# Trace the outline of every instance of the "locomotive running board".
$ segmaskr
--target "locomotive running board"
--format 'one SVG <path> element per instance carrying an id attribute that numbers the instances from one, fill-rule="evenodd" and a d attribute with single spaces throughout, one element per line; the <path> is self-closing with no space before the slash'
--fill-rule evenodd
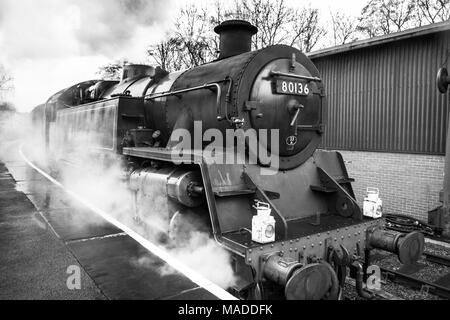
<path id="1" fill-rule="evenodd" d="M 183 159 L 183 163 L 189 165 L 198 165 L 200 169 L 202 176 L 205 190 L 205 194 L 208 205 L 213 233 L 214 238 L 218 243 L 239 256 L 244 257 L 247 247 L 224 236 L 221 227 L 217 207 L 216 196 L 219 198 L 228 198 L 218 196 L 216 191 L 214 191 L 209 178 L 210 174 L 208 166 L 205 161 L 202 150 L 199 151 L 185 150 Z M 123 155 L 172 163 L 174 163 L 172 150 L 163 148 L 141 147 L 136 147 L 132 148 L 123 148 Z M 222 191 L 221 195 L 225 196 L 228 194 Z M 244 194 L 252 194 L 246 192 Z"/>
<path id="2" fill-rule="evenodd" d="M 217 241 L 238 255 L 244 256 L 251 242 L 247 237 L 238 235 L 240 229 L 236 226 L 251 226 L 251 220 L 252 214 L 243 208 L 248 206 L 250 198 L 254 197 L 270 204 L 273 210 L 273 214 L 276 220 L 277 240 L 282 241 L 288 240 L 289 230 L 288 224 L 292 224 L 293 220 L 288 222 L 288 218 L 293 218 L 298 221 L 309 217 L 298 212 L 297 206 L 286 208 L 279 207 L 280 203 L 276 200 L 280 196 L 272 191 L 279 191 L 280 185 L 272 184 L 273 179 L 262 179 L 258 172 L 261 166 L 253 165 L 232 165 L 208 164 L 201 151 L 190 151 L 186 150 L 182 162 L 187 165 L 198 165 L 202 175 L 205 193 L 214 234 Z M 284 190 L 284 195 L 289 191 L 294 198 L 300 187 L 303 195 L 302 205 L 315 207 L 312 211 L 324 213 L 324 202 L 328 202 L 320 195 L 313 197 L 308 196 L 309 202 L 304 202 L 310 186 L 303 183 L 307 176 L 314 181 L 314 185 L 323 185 L 324 181 L 328 181 L 327 185 L 333 185 L 337 192 L 324 197 L 337 197 L 330 202 L 329 212 L 333 210 L 337 199 L 343 206 L 348 205 L 355 206 L 352 215 L 359 217 L 358 213 L 360 209 L 351 195 L 352 191 L 351 187 L 341 186 L 338 181 L 349 181 L 348 176 L 342 166 L 343 162 L 337 153 L 320 152 L 298 168 L 293 170 L 289 176 L 282 173 L 276 174 L 278 182 L 283 181 L 292 187 Z M 123 148 L 123 155 L 174 163 L 172 150 L 160 148 L 140 147 L 142 148 Z M 293 217 L 286 216 L 289 212 L 299 214 Z M 319 171 L 312 173 L 314 168 Z M 294 177 L 304 177 L 298 180 Z M 354 222 L 361 220 L 356 218 Z"/>
<path id="3" fill-rule="evenodd" d="M 163 148 L 143 147 L 133 147 L 131 148 L 123 148 L 123 155 L 142 158 L 162 161 L 175 163 L 173 156 L 173 151 L 168 149 Z M 203 154 L 202 150 L 193 152 L 189 150 L 185 150 L 183 154 L 183 164 L 203 164 Z"/>

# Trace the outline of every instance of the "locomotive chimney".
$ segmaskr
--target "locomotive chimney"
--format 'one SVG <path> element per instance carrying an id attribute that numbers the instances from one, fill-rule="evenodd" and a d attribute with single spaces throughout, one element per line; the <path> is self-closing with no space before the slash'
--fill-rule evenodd
<path id="1" fill-rule="evenodd" d="M 248 22 L 243 20 L 229 20 L 223 22 L 214 29 L 215 32 L 220 35 L 220 52 L 219 59 L 222 59 L 237 55 L 251 51 L 251 42 L 252 36 L 258 32 L 257 28 Z"/>

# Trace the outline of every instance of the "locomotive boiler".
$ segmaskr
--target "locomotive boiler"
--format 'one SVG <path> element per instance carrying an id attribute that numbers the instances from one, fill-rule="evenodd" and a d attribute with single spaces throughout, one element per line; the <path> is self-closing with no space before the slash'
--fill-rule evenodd
<path id="1" fill-rule="evenodd" d="M 363 288 L 363 279 L 371 249 L 379 249 L 396 253 L 403 264 L 416 261 L 423 251 L 424 239 L 420 233 L 405 234 L 384 230 L 382 221 L 365 218 L 356 200 L 344 161 L 340 153 L 318 149 L 325 127 L 327 115 L 326 92 L 319 72 L 311 60 L 295 48 L 279 44 L 251 52 L 251 38 L 259 30 L 246 21 L 229 20 L 214 29 L 220 36 L 220 55 L 215 61 L 184 71 L 169 73 L 156 66 L 125 65 L 121 81 L 87 81 L 61 91 L 35 110 L 35 119 L 42 119 L 42 137 L 49 151 L 63 145 L 65 150 L 61 155 L 71 162 L 75 157 L 70 151 L 84 144 L 97 154 L 117 154 L 124 160 L 131 189 L 137 194 L 136 203 L 161 197 L 167 200 L 161 224 L 168 232 L 183 223 L 184 216 L 195 215 L 206 220 L 212 236 L 222 246 L 232 253 L 234 270 L 240 279 L 230 291 L 241 299 L 337 299 L 347 276 L 355 277 L 358 293 L 369 296 Z M 273 219 L 264 225 L 256 242 L 254 218 L 263 211 Z M 153 219 L 144 206 L 135 214 L 142 222 Z"/>

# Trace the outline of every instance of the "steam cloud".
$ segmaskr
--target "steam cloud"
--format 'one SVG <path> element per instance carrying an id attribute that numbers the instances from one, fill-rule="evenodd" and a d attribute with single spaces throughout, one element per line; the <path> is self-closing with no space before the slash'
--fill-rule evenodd
<path id="1" fill-rule="evenodd" d="M 181 225 L 175 230 L 177 238 L 167 242 L 161 242 L 161 235 L 165 232 L 167 236 L 173 236 L 165 230 L 168 210 L 166 197 L 164 193 L 165 185 L 150 185 L 152 197 L 146 201 L 138 201 L 139 208 L 134 208 L 135 197 L 124 177 L 123 169 L 119 161 L 107 164 L 102 163 L 85 153 L 83 168 L 86 170 L 80 174 L 80 170 L 65 166 L 61 173 L 61 177 L 65 185 L 71 190 L 89 200 L 89 202 L 102 209 L 152 242 L 161 245 L 176 258 L 211 281 L 226 289 L 232 286 L 237 280 L 231 266 L 231 257 L 229 253 L 218 245 L 209 233 L 205 232 L 205 227 L 200 220 L 192 219 L 181 219 Z M 177 272 L 168 265 L 162 267 L 156 266 L 152 258 L 146 255 L 130 262 L 141 267 L 156 269 L 163 277 Z M 141 224 L 137 223 L 134 218 L 137 211 L 141 219 Z M 89 224 L 88 220 L 79 222 L 83 225 Z M 83 151 L 79 150 L 77 154 L 82 155 Z"/>
<path id="2" fill-rule="evenodd" d="M 172 1 L 146 0 L 39 0 L 0 0 L 0 62 L 14 72 L 18 110 L 30 110 L 36 105 L 43 102 L 54 92 L 79 81 L 88 80 L 87 72 L 94 74 L 97 68 L 106 61 L 131 55 L 138 50 L 142 50 L 155 36 L 155 26 L 166 22 L 166 12 L 170 11 Z M 156 233 L 134 221 L 133 195 L 123 176 L 123 169 L 118 161 L 112 164 L 102 163 L 86 154 L 87 144 L 80 143 L 80 150 L 73 150 L 77 159 L 82 159 L 82 170 L 67 166 L 61 168 L 58 179 L 70 189 L 84 197 L 93 204 L 102 209 L 154 242 L 159 240 L 160 230 L 159 221 L 164 221 L 166 210 L 163 204 L 165 199 L 153 198 L 153 205 L 139 208 L 146 223 L 156 229 Z M 236 280 L 231 267 L 229 253 L 218 245 L 199 225 L 186 223 L 183 227 L 183 242 L 176 246 L 166 246 L 168 250 L 180 260 L 224 288 L 231 286 Z M 36 139 L 41 132 L 30 126 L 29 119 L 22 114 L 0 114 L 0 137 L 0 161 L 6 159 L 11 150 L 17 149 L 23 139 L 26 143 L 25 153 L 37 160 L 41 167 L 49 168 L 53 165 L 45 160 L 50 159 L 44 152 L 42 141 Z M 83 228 L 99 220 L 82 218 L 75 220 L 79 228 Z M 148 255 L 133 262 L 145 267 L 153 267 L 148 262 Z M 162 276 L 175 272 L 169 268 L 158 269 Z M 88 140 L 96 140 L 91 136 Z"/>
<path id="3" fill-rule="evenodd" d="M 51 155 L 45 153 L 43 142 L 38 136 L 39 129 L 31 127 L 31 122 L 28 115 L 0 112 L 0 136 L 5 137 L 0 143 L 0 161 L 10 160 L 7 156 L 13 152 L 17 152 L 18 147 L 24 142 L 24 153 L 48 172 L 58 172 L 56 178 L 69 189 L 131 228 L 152 242 L 160 245 L 176 258 L 211 281 L 226 289 L 236 283 L 237 277 L 232 270 L 230 253 L 218 245 L 208 232 L 203 219 L 197 218 L 182 218 L 178 221 L 176 229 L 177 239 L 161 242 L 161 235 L 167 220 L 167 200 L 164 192 L 165 185 L 152 184 L 150 193 L 154 196 L 148 202 L 140 201 L 141 207 L 135 208 L 135 194 L 131 191 L 129 183 L 124 174 L 124 168 L 118 158 L 113 161 L 103 161 L 88 151 L 92 146 L 99 145 L 96 135 L 92 132 L 84 135 L 77 135 L 77 141 L 70 146 L 75 146 L 68 155 L 66 149 L 60 148 L 61 138 L 65 133 L 57 130 L 51 131 L 51 138 L 54 142 Z M 149 255 L 145 255 L 129 262 L 141 267 L 154 269 L 163 276 L 177 273 L 169 266 L 162 267 L 154 262 Z M 73 216 L 71 220 L 78 230 L 102 223 L 93 212 L 91 217 L 85 215 Z M 73 160 L 72 166 L 56 160 L 64 154 L 63 160 Z M 144 223 L 137 223 L 134 218 L 137 212 Z M 174 235 L 167 234 L 168 239 Z"/>
<path id="4" fill-rule="evenodd" d="M 98 159 L 93 159 L 86 155 L 84 168 L 85 172 L 65 166 L 61 173 L 61 178 L 66 186 L 115 218 L 128 226 L 152 242 L 164 247 L 173 256 L 214 283 L 226 289 L 232 286 L 237 280 L 231 266 L 231 257 L 229 253 L 217 244 L 210 234 L 205 231 L 205 226 L 202 221 L 188 218 L 178 222 L 182 224 L 175 229 L 177 238 L 167 242 L 162 240 L 161 235 L 165 232 L 168 237 L 173 236 L 165 230 L 168 210 L 166 197 L 164 193 L 165 185 L 151 185 L 151 193 L 154 197 L 145 201 L 137 202 L 140 207 L 135 208 L 133 204 L 135 199 L 123 174 L 123 169 L 120 162 L 111 163 L 107 165 L 99 163 Z M 161 267 L 156 265 L 153 259 L 149 255 L 145 255 L 130 262 L 143 268 L 148 268 L 158 271 L 162 277 L 177 273 L 168 265 Z M 133 219 L 137 211 L 142 222 L 138 223 Z M 86 226 L 92 223 L 87 220 L 80 220 L 80 225 Z"/>
<path id="5" fill-rule="evenodd" d="M 174 0 L 44 0 L 0 0 L 0 65 L 4 65 L 14 78 L 15 91 L 8 99 L 14 103 L 19 111 L 28 111 L 58 91 L 79 82 L 97 78 L 96 73 L 99 67 L 112 61 L 124 59 L 140 63 L 146 61 L 145 50 L 148 45 L 162 39 L 165 29 L 169 27 L 172 7 Z"/>
<path id="6" fill-rule="evenodd" d="M 102 54 L 100 55 L 116 54 L 115 50 L 126 52 L 139 29 L 153 26 L 164 21 L 166 17 L 167 8 L 170 7 L 171 1 L 145 0 L 98 0 L 94 1 L 86 0 L 42 0 L 38 1 L 30 0 L 1 0 L 0 5 L 0 26 L 3 48 L 10 59 L 26 59 L 40 57 L 47 58 L 72 54 L 89 55 Z M 145 48 L 145 43 L 141 43 L 141 47 Z M 150 31 L 146 37 L 151 38 Z"/>

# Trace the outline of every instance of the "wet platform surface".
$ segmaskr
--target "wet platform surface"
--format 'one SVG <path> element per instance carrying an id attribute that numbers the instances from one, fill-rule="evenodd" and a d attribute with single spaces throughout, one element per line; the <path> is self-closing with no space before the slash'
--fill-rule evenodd
<path id="1" fill-rule="evenodd" d="M 178 272 L 164 272 L 170 268 L 162 260 L 153 255 L 127 235 L 85 208 L 79 206 L 61 189 L 53 184 L 27 165 L 16 155 L 12 154 L 11 158 L 0 162 L 0 253 L 0 299 L 189 299 L 217 299 L 212 294 L 197 285 Z M 68 277 L 67 270 L 68 266 L 80 266 L 82 290 L 69 290 L 66 283 Z"/>
<path id="2" fill-rule="evenodd" d="M 66 270 L 70 266 L 80 266 L 76 259 L 67 248 L 64 243 L 59 240 L 33 205 L 25 195 L 15 189 L 15 181 L 6 168 L 4 164 L 0 163 L 0 295 L 0 299 L 107 299 L 81 267 L 81 290 L 69 290 L 66 284 L 68 275 Z"/>

